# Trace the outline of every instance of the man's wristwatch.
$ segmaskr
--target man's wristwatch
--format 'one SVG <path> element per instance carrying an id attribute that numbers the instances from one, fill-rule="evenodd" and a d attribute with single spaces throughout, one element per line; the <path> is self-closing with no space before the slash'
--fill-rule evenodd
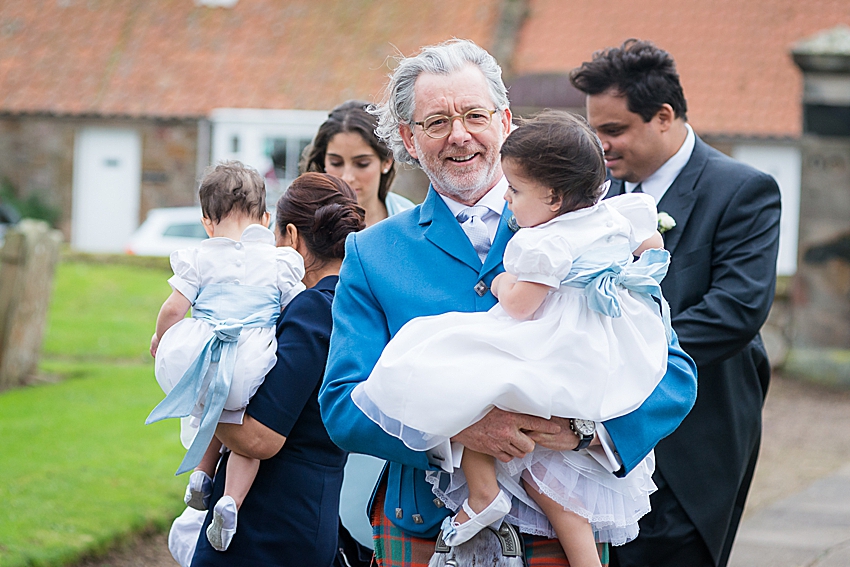
<path id="1" fill-rule="evenodd" d="M 593 439 L 596 428 L 595 421 L 575 418 L 571 418 L 569 421 L 570 427 L 579 440 L 578 445 L 572 450 L 577 451 L 587 448 Z"/>

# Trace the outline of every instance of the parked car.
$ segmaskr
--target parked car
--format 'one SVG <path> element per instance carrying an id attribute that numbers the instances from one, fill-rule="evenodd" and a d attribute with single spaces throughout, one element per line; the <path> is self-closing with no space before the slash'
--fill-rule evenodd
<path id="1" fill-rule="evenodd" d="M 200 207 L 175 207 L 167 208 L 151 209 L 145 220 L 133 234 L 125 246 L 125 250 L 128 254 L 152 256 L 168 256 L 175 250 L 199 245 L 207 236 L 201 221 L 202 212 Z"/>

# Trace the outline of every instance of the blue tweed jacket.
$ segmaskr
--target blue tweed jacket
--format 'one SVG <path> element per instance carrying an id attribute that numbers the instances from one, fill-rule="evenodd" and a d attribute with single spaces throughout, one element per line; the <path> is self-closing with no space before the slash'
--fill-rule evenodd
<path id="1" fill-rule="evenodd" d="M 348 451 L 374 455 L 390 462 L 384 473 L 387 479 L 385 513 L 405 532 L 422 537 L 435 537 L 443 518 L 450 513 L 434 497 L 423 471 L 433 469 L 424 453 L 413 451 L 369 420 L 354 404 L 349 395 L 356 384 L 366 379 L 390 338 L 410 319 L 453 311 L 469 312 L 489 310 L 497 301 L 488 290 L 494 276 L 503 271 L 502 258 L 507 241 L 514 235 L 509 226 L 510 212 L 505 208 L 491 249 L 483 265 L 462 229 L 438 194 L 431 187 L 422 205 L 392 217 L 364 231 L 349 236 L 333 309 L 333 327 L 329 358 L 319 398 L 323 420 L 333 441 Z M 691 408 L 696 396 L 696 367 L 674 339 L 669 352 L 668 371 L 655 391 L 636 411 L 605 423 L 624 465 L 618 474 L 625 474 L 645 457 L 657 442 L 675 429 Z"/>

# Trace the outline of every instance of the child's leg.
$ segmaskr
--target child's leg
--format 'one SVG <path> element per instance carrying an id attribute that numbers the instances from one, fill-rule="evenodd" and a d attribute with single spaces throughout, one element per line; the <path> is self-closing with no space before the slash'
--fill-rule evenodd
<path id="1" fill-rule="evenodd" d="M 200 462 L 194 470 L 197 471 L 201 471 L 211 478 L 214 476 L 218 462 L 220 458 L 220 452 L 222 444 L 216 437 L 213 437 Z"/>
<path id="2" fill-rule="evenodd" d="M 553 527 L 572 567 L 602 567 L 596 546 L 592 528 L 588 520 L 570 511 L 540 492 L 530 483 L 522 478 L 523 485 L 527 493 L 542 510 Z"/>
<path id="3" fill-rule="evenodd" d="M 209 506 L 209 500 L 212 493 L 212 481 L 220 455 L 221 442 L 217 438 L 213 437 L 202 458 L 199 464 L 190 476 L 184 498 L 186 505 L 195 509 L 202 510 L 207 510 Z"/>
<path id="4" fill-rule="evenodd" d="M 250 458 L 231 451 L 227 466 L 225 481 L 224 495 L 232 497 L 236 505 L 237 509 L 240 508 L 256 477 L 261 460 Z"/>
<path id="5" fill-rule="evenodd" d="M 445 519 L 450 523 L 443 526 L 443 539 L 447 545 L 456 546 L 469 540 L 482 529 L 501 520 L 511 509 L 511 498 L 501 490 L 496 479 L 495 460 L 491 456 L 465 449 L 461 464 L 469 490 L 469 496 L 455 517 Z"/>
<path id="6" fill-rule="evenodd" d="M 498 495 L 500 490 L 496 477 L 494 457 L 483 453 L 479 453 L 465 448 L 462 456 L 461 468 L 465 475 L 469 492 L 468 503 L 474 512 L 479 513 L 485 509 Z M 465 523 L 469 518 L 465 511 L 461 508 L 456 517 L 456 522 Z"/>
<path id="7" fill-rule="evenodd" d="M 261 460 L 247 457 L 231 451 L 227 466 L 224 494 L 215 505 L 213 512 L 213 519 L 207 530 L 207 538 L 213 548 L 219 551 L 226 551 L 236 532 L 238 520 L 238 510 L 241 506 L 256 477 Z"/>

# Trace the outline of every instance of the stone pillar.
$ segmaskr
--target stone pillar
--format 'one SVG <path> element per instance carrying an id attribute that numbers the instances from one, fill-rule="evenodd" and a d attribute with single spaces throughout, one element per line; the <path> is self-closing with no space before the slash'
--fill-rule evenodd
<path id="1" fill-rule="evenodd" d="M 26 383 L 29 378 L 35 374 L 42 343 L 47 312 L 50 301 L 55 266 L 58 259 L 61 233 L 48 227 L 45 222 L 24 219 L 6 233 L 4 246 L 0 251 L 0 391 Z"/>
<path id="2" fill-rule="evenodd" d="M 793 282 L 792 301 L 792 347 L 785 369 L 786 373 L 850 388 L 850 27 L 840 26 L 796 44 L 792 52 L 795 61 L 804 73 L 804 134 L 801 145 L 802 159 L 798 269 Z"/>

